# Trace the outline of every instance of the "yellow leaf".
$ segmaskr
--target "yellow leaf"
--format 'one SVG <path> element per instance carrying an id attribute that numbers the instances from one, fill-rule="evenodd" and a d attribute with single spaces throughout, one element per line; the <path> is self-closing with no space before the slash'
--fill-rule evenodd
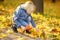
<path id="1" fill-rule="evenodd" d="M 19 38 L 16 40 L 25 40 L 23 38 Z"/>
<path id="2" fill-rule="evenodd" d="M 0 38 L 3 38 L 7 36 L 7 34 L 1 33 L 0 36 Z"/>
<path id="3" fill-rule="evenodd" d="M 14 32 L 11 30 L 7 30 L 8 35 L 9 34 Z"/>

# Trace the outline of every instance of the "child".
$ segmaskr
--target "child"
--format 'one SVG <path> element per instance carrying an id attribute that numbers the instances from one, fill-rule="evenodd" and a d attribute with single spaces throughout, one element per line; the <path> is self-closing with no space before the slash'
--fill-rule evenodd
<path id="1" fill-rule="evenodd" d="M 25 3 L 18 6 L 17 9 L 14 11 L 14 15 L 13 15 L 13 22 L 14 22 L 14 25 L 12 26 L 13 31 L 17 33 L 18 31 L 17 31 L 17 28 L 21 27 L 22 30 L 27 32 L 28 34 L 30 29 L 37 26 L 35 25 L 34 20 L 32 18 L 30 14 L 33 12 L 34 12 L 35 9 L 35 6 L 32 1 L 28 1 Z M 30 25 L 30 24 L 32 24 Z M 31 26 L 32 25 L 32 26 Z"/>

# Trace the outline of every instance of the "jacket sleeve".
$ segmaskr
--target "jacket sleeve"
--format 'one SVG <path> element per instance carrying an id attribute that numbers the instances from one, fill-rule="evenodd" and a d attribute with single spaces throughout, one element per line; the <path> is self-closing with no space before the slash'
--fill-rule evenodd
<path id="1" fill-rule="evenodd" d="M 31 19 L 31 23 L 33 27 L 36 27 L 36 25 L 33 19 Z"/>

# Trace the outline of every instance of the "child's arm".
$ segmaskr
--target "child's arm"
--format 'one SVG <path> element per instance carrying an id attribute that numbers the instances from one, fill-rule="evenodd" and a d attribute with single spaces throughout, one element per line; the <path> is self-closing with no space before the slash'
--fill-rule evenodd
<path id="1" fill-rule="evenodd" d="M 33 27 L 36 27 L 36 25 L 33 19 L 31 19 L 31 23 Z"/>

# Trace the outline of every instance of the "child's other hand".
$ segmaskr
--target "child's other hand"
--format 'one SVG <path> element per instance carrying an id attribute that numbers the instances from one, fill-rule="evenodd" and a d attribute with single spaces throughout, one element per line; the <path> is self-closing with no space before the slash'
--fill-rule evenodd
<path id="1" fill-rule="evenodd" d="M 27 29 L 23 26 L 21 26 L 21 28 L 23 31 Z"/>
<path id="2" fill-rule="evenodd" d="M 36 30 L 38 33 L 40 31 L 37 27 Z"/>

